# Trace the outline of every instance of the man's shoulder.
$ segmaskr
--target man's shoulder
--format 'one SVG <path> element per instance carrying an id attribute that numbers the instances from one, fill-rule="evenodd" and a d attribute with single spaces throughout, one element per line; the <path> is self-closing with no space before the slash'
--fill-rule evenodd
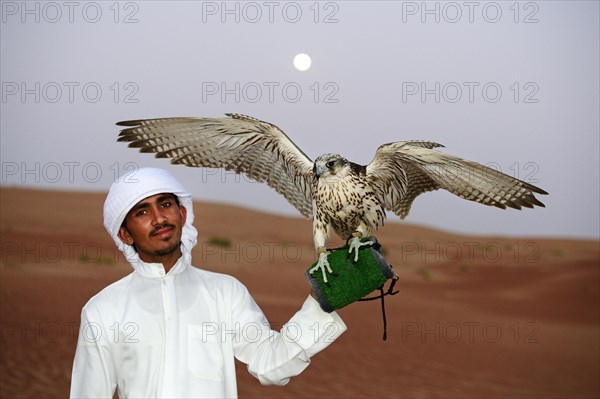
<path id="1" fill-rule="evenodd" d="M 114 304 L 116 298 L 120 297 L 133 277 L 133 272 L 129 274 L 105 287 L 99 292 L 91 298 L 89 299 L 84 308 L 89 310 L 94 309 L 98 310 Z"/>
<path id="2" fill-rule="evenodd" d="M 230 275 L 211 271 L 206 270 L 195 266 L 191 266 L 190 270 L 204 281 L 212 285 L 223 285 L 227 286 L 236 285 L 242 285 L 242 283 L 236 278 Z"/>
<path id="3" fill-rule="evenodd" d="M 215 303 L 230 303 L 229 301 L 233 300 L 238 301 L 242 298 L 246 298 L 250 296 L 248 290 L 243 283 L 239 281 L 236 277 L 226 274 L 210 271 L 193 266 L 189 268 L 193 275 L 197 277 L 197 283 L 201 291 L 211 296 Z"/>

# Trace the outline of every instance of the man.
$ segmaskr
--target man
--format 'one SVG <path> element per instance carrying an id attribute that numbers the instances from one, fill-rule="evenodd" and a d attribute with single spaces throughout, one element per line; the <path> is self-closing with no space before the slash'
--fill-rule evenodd
<path id="1" fill-rule="evenodd" d="M 194 218 L 191 197 L 169 172 L 161 169 L 143 168 L 123 176 L 111 186 L 104 208 L 104 225 L 134 269 L 133 273 L 105 288 L 91 299 L 82 310 L 80 331 L 72 374 L 71 397 L 112 397 L 116 388 L 120 397 L 237 397 L 234 357 L 247 364 L 249 372 L 263 384 L 283 385 L 306 368 L 312 356 L 326 347 L 347 329 L 337 313 L 325 313 L 310 295 L 302 307 L 279 332 L 271 331 L 267 320 L 244 286 L 233 277 L 201 270 L 191 265 L 191 251 L 196 243 L 197 231 L 192 225 Z"/>

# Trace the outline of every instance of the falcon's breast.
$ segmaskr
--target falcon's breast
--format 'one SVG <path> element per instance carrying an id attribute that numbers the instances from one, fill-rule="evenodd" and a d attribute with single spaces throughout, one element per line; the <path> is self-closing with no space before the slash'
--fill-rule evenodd
<path id="1" fill-rule="evenodd" d="M 350 169 L 345 173 L 341 173 L 323 178 L 315 179 L 313 183 L 313 201 L 315 208 L 312 212 L 322 215 L 331 225 L 336 233 L 344 239 L 348 238 L 356 231 L 358 226 L 364 226 L 370 230 L 383 225 L 385 217 L 385 211 L 383 205 L 372 188 L 364 178 Z"/>

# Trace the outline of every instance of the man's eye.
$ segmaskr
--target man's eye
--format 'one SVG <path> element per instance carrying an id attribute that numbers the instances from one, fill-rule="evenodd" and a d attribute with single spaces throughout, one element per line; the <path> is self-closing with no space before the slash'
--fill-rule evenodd
<path id="1" fill-rule="evenodd" d="M 141 216 L 145 214 L 146 212 L 145 210 L 141 210 L 137 212 L 136 211 L 136 216 Z"/>
<path id="2" fill-rule="evenodd" d="M 161 205 L 164 207 L 169 207 L 173 204 L 170 202 L 165 202 Z"/>

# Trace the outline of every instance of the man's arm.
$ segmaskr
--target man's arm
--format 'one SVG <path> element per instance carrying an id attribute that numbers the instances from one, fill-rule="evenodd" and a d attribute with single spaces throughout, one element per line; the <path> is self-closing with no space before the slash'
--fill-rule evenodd
<path id="1" fill-rule="evenodd" d="M 81 316 L 81 323 L 77 346 L 73 365 L 70 396 L 72 398 L 112 398 L 116 387 L 116 375 L 113 362 L 110 353 L 106 334 L 104 329 L 100 323 L 96 321 L 91 320 L 95 319 L 88 314 L 88 310 L 84 307 Z"/>
<path id="2" fill-rule="evenodd" d="M 311 357 L 327 347 L 348 328 L 335 312 L 329 313 L 322 311 L 316 300 L 310 295 L 305 301 L 301 309 L 277 332 L 271 330 L 265 317 L 244 286 L 236 281 L 234 288 L 233 299 L 234 307 L 233 312 L 234 322 L 238 322 L 241 328 L 240 335 L 234 342 L 234 353 L 237 358 L 248 365 L 248 371 L 264 385 L 285 385 L 291 377 L 298 375 L 309 365 Z M 250 336 L 244 336 L 244 326 L 263 326 L 261 333 Z"/>

